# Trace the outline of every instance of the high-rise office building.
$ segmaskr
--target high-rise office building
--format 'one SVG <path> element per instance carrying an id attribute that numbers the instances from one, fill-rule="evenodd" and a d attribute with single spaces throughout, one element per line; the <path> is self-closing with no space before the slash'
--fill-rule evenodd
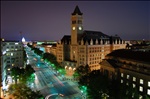
<path id="1" fill-rule="evenodd" d="M 15 66 L 22 68 L 24 67 L 24 63 L 23 50 L 23 46 L 22 42 L 16 41 L 2 41 L 1 44 L 1 53 L 2 51 L 1 60 L 1 73 L 2 83 L 1 81 L 3 89 L 5 89 L 6 88 L 9 81 L 9 76 L 11 68 Z"/>

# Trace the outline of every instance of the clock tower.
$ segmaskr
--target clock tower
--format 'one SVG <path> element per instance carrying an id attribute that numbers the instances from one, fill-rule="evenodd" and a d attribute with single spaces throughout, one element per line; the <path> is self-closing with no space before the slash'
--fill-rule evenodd
<path id="1" fill-rule="evenodd" d="M 71 39 L 70 54 L 70 58 L 72 61 L 76 61 L 77 63 L 78 57 L 78 41 L 83 32 L 82 20 L 83 22 L 82 13 L 81 13 L 79 8 L 77 5 L 76 7 L 73 13 L 72 12 L 71 21 Z"/>
<path id="2" fill-rule="evenodd" d="M 83 28 L 82 23 L 83 20 L 82 15 L 84 13 L 81 13 L 79 8 L 77 5 L 76 7 L 73 13 L 72 12 L 71 21 L 71 44 L 74 45 L 78 44 L 78 40 L 80 36 L 83 32 Z"/>

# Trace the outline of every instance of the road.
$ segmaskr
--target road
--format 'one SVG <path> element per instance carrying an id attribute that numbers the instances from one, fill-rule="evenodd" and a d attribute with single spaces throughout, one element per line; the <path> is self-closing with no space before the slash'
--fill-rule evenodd
<path id="1" fill-rule="evenodd" d="M 40 57 L 41 56 L 39 56 L 34 53 L 33 52 L 29 47 L 26 47 L 26 51 L 27 55 L 28 58 L 27 63 L 32 65 L 32 66 L 36 72 L 35 73 L 35 80 L 33 84 L 31 84 L 32 89 L 34 90 L 38 90 L 40 91 L 42 95 L 46 97 L 47 95 L 57 93 L 65 95 L 59 99 L 82 99 L 80 89 L 79 91 L 78 84 L 76 82 L 70 81 L 65 81 L 63 80 L 61 75 L 56 73 L 56 71 L 51 68 L 52 67 L 42 61 Z M 54 96 L 49 99 L 56 99 L 56 98 L 58 99 L 58 96 Z"/>

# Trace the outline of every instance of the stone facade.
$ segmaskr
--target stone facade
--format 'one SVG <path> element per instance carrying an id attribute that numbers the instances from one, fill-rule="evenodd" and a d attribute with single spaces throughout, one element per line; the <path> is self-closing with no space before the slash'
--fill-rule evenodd
<path id="1" fill-rule="evenodd" d="M 109 36 L 98 31 L 89 31 L 83 30 L 83 17 L 77 5 L 74 11 L 71 16 L 71 35 L 64 35 L 64 37 L 57 43 L 56 48 L 54 47 L 49 48 L 49 51 L 53 52 L 52 51 L 52 50 L 57 51 L 52 53 L 56 53 L 57 61 L 62 64 L 62 66 L 67 67 L 72 69 L 77 67 L 78 66 L 83 65 L 84 67 L 87 63 L 90 66 L 91 70 L 95 70 L 100 69 L 100 67 L 99 63 L 104 59 L 106 55 L 114 50 L 119 49 L 124 49 L 126 46 L 125 41 L 123 41 L 120 37 L 116 36 Z M 54 50 L 55 49 L 57 50 Z"/>
<path id="2" fill-rule="evenodd" d="M 137 88 L 137 89 L 140 93 L 141 94 L 140 99 L 143 99 L 143 96 L 146 95 L 150 96 L 150 66 L 149 68 L 150 64 L 150 63 L 138 61 L 129 59 L 117 58 L 114 59 L 113 57 L 109 57 L 109 59 L 107 56 L 107 59 L 103 60 L 100 65 L 101 65 L 101 72 L 104 72 L 102 73 L 109 76 L 109 78 L 115 78 L 120 80 L 120 83 L 123 83 L 127 85 L 128 87 L 128 85 L 132 85 L 133 88 Z"/>
<path id="3" fill-rule="evenodd" d="M 100 67 L 99 63 L 104 59 L 107 54 L 114 50 L 119 49 L 124 49 L 126 45 L 125 42 L 120 37 L 116 36 L 112 37 L 97 31 L 89 31 L 83 30 L 83 18 L 82 14 L 79 9 L 77 5 L 71 17 L 71 36 L 69 35 L 65 35 L 57 44 L 57 51 L 56 49 L 57 57 L 57 61 L 63 64 L 61 65 L 65 67 L 67 66 L 72 68 L 72 69 L 77 67 L 78 66 L 83 65 L 84 67 L 87 63 L 90 66 L 91 70 L 95 70 L 100 69 Z"/>

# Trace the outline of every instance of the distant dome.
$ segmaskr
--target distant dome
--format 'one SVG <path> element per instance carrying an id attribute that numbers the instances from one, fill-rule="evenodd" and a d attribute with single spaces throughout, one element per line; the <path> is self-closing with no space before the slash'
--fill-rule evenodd
<path id="1" fill-rule="evenodd" d="M 25 38 L 23 36 L 22 41 L 23 42 L 25 42 Z"/>

